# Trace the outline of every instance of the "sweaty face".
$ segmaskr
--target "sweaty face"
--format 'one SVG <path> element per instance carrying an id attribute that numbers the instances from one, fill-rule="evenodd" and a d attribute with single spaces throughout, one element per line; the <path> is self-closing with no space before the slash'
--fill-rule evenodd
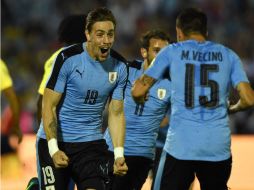
<path id="1" fill-rule="evenodd" d="M 148 65 L 150 65 L 153 59 L 154 59 L 161 49 L 167 45 L 168 45 L 168 42 L 164 40 L 153 38 L 150 39 L 149 47 L 147 53 L 147 57 Z"/>
<path id="2" fill-rule="evenodd" d="M 88 43 L 88 49 L 90 56 L 99 61 L 105 61 L 107 58 L 110 52 L 110 48 L 113 46 L 115 34 L 115 28 L 113 22 L 109 21 L 101 21 L 93 24 L 92 29 L 90 32 L 86 31 L 86 35 Z"/>

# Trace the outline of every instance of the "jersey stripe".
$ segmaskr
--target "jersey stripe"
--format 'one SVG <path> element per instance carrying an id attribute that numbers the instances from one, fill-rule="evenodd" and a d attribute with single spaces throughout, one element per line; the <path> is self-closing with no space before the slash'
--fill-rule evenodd
<path id="1" fill-rule="evenodd" d="M 60 71 L 65 61 L 69 58 L 75 55 L 82 53 L 84 51 L 82 45 L 83 44 L 77 44 L 75 45 L 70 47 L 63 50 L 58 54 L 56 59 L 55 62 L 52 73 L 46 86 L 48 88 L 53 90 L 56 84 L 58 77 Z"/>

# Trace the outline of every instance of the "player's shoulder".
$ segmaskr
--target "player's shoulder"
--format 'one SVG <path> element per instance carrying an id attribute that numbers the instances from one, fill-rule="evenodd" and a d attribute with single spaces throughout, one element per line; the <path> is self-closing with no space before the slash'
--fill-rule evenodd
<path id="1" fill-rule="evenodd" d="M 184 44 L 184 42 L 174 42 L 170 44 L 163 48 L 165 50 L 163 51 L 171 49 L 176 49 L 181 48 Z"/>
<path id="2" fill-rule="evenodd" d="M 235 51 L 228 47 L 222 44 L 214 42 L 209 41 L 212 46 L 213 44 L 213 47 L 221 52 L 222 52 L 223 56 L 226 57 L 235 59 L 236 58 L 238 59 L 239 58 Z"/>
<path id="3" fill-rule="evenodd" d="M 163 86 L 167 88 L 171 88 L 171 82 L 169 78 L 165 78 L 159 81 L 159 83 Z"/>
<path id="4" fill-rule="evenodd" d="M 143 67 L 142 66 L 143 61 L 141 60 L 140 60 L 134 59 L 136 60 L 128 61 L 128 67 L 131 69 L 135 69 L 139 70 Z"/>
<path id="5" fill-rule="evenodd" d="M 57 55 L 63 50 L 63 48 L 59 48 L 61 49 L 56 50 L 46 61 L 44 65 L 44 69 L 47 70 L 47 69 L 52 67 L 53 64 L 56 59 Z"/>
<path id="6" fill-rule="evenodd" d="M 81 54 L 84 50 L 82 43 L 77 43 L 79 44 L 76 44 L 69 46 L 65 48 L 61 51 L 59 52 L 58 56 L 61 55 L 65 60 L 69 58 L 78 54 Z"/>
<path id="7" fill-rule="evenodd" d="M 80 54 L 84 51 L 83 46 L 80 42 L 79 44 L 75 44 L 64 48 L 58 53 L 55 61 L 55 65 L 58 65 L 58 67 L 64 64 L 70 58 L 76 55 Z"/>

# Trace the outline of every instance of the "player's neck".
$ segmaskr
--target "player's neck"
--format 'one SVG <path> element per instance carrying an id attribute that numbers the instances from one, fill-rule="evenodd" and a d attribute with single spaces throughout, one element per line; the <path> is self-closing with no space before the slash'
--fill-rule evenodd
<path id="1" fill-rule="evenodd" d="M 88 41 L 86 44 L 86 49 L 90 57 L 94 59 L 95 61 L 96 59 L 96 58 L 92 50 L 92 48 L 90 44 L 89 43 Z"/>
<path id="2" fill-rule="evenodd" d="M 185 37 L 185 40 L 194 40 L 200 42 L 205 42 L 206 40 L 207 39 L 203 36 L 199 34 L 192 34 L 190 35 Z"/>
<path id="3" fill-rule="evenodd" d="M 143 69 L 144 71 L 148 69 L 149 66 L 148 61 L 147 59 L 144 60 Z"/>

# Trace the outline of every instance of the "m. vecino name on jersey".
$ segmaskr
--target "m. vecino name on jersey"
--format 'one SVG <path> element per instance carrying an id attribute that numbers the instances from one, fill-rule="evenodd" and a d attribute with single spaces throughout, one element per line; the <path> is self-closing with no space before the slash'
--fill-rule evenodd
<path id="1" fill-rule="evenodd" d="M 181 60 L 192 60 L 202 62 L 207 62 L 212 61 L 221 62 L 223 61 L 223 57 L 221 52 L 202 52 L 196 51 L 182 50 L 181 55 Z"/>

